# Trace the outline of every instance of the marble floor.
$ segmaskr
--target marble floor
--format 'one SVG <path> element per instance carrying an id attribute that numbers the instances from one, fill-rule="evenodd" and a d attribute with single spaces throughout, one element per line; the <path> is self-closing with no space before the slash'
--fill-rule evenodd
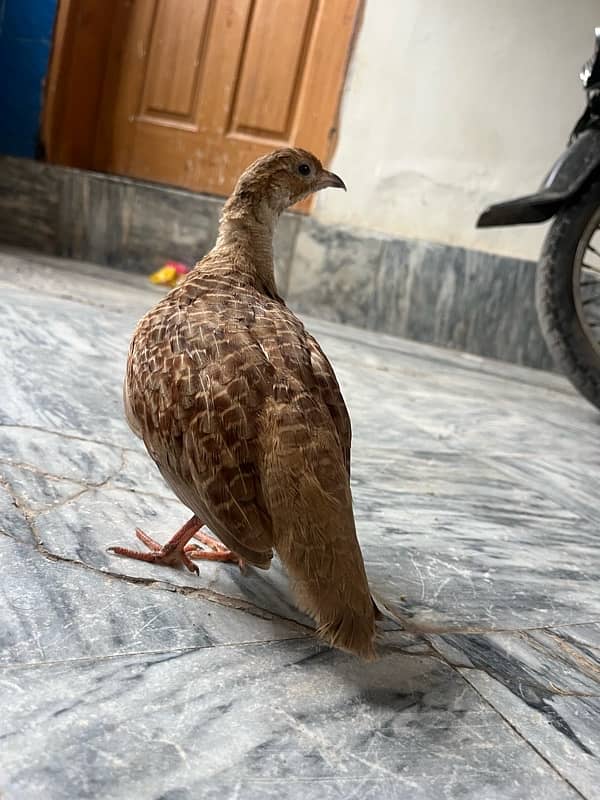
<path id="1" fill-rule="evenodd" d="M 335 364 L 354 424 L 353 483 L 358 531 L 374 591 L 391 612 L 381 629 L 380 659 L 368 665 L 316 643 L 308 620 L 295 610 L 280 566 L 242 576 L 235 566 L 202 564 L 199 576 L 110 556 L 106 546 L 127 540 L 137 524 L 163 540 L 187 517 L 126 425 L 121 408 L 121 381 L 129 337 L 136 320 L 161 294 L 138 276 L 17 251 L 2 251 L 0 260 L 0 796 L 5 800 L 80 800 L 313 799 L 454 798 L 521 800 L 598 797 L 600 782 L 600 506 L 597 501 L 600 464 L 600 416 L 559 377 L 318 321 L 307 321 Z"/>

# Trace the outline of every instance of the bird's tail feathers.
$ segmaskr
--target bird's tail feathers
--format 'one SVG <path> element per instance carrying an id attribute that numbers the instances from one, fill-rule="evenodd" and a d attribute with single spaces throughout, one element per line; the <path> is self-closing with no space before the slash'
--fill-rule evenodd
<path id="1" fill-rule="evenodd" d="M 313 430 L 309 442 L 298 442 L 295 448 L 278 447 L 265 464 L 262 483 L 273 524 L 274 545 L 289 575 L 299 607 L 316 621 L 318 635 L 333 646 L 369 659 L 374 657 L 375 621 L 378 613 L 369 589 L 362 556 L 356 535 L 348 475 L 337 439 L 330 430 Z"/>

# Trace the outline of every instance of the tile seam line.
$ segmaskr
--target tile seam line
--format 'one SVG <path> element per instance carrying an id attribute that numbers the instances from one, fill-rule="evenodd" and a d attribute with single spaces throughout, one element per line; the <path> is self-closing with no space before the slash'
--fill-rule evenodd
<path id="1" fill-rule="evenodd" d="M 543 754 L 540 749 L 525 737 L 509 719 L 485 697 L 475 685 L 469 680 L 467 676 L 463 675 L 457 667 L 450 665 L 453 670 L 469 685 L 489 708 L 504 721 L 507 726 L 515 733 L 518 738 L 540 758 L 561 781 L 567 785 L 583 800 L 592 800 L 572 783 L 570 779 L 563 775 L 559 768 L 552 764 L 548 757 Z M 483 670 L 476 670 L 485 674 L 489 674 Z"/>
<path id="2" fill-rule="evenodd" d="M 162 649 L 142 651 L 129 651 L 121 653 L 114 653 L 97 656 L 85 656 L 66 659 L 57 659 L 44 661 L 0 663 L 0 671 L 15 671 L 23 669 L 41 669 L 51 667 L 78 665 L 82 666 L 146 656 L 155 656 L 193 653 L 197 652 L 236 647 L 246 648 L 254 646 L 264 646 L 281 642 L 307 641 L 310 637 L 308 633 L 302 633 L 296 636 L 287 636 L 282 638 L 247 640 L 236 642 L 219 642 L 210 644 L 168 649 Z"/>
<path id="3" fill-rule="evenodd" d="M 473 672 L 478 672 L 486 675 L 496 682 L 500 682 L 491 669 L 489 670 L 482 666 L 477 666 L 453 663 L 449 656 L 445 655 L 428 636 L 424 636 L 431 650 L 430 656 L 436 658 L 456 670 L 464 670 L 469 674 Z M 552 692 L 557 696 L 562 697 L 577 698 L 600 699 L 600 689 L 595 693 L 562 690 Z M 537 686 L 533 682 L 525 684 L 532 687 Z M 465 679 L 467 675 L 462 675 Z"/>

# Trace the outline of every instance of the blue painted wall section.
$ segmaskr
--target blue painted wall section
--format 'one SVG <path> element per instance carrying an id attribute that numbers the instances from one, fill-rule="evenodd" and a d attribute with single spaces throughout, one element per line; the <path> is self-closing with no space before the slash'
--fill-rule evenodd
<path id="1" fill-rule="evenodd" d="M 47 72 L 57 0 L 0 0 L 0 153 L 34 158 L 36 152 L 43 92 L 43 82 Z"/>

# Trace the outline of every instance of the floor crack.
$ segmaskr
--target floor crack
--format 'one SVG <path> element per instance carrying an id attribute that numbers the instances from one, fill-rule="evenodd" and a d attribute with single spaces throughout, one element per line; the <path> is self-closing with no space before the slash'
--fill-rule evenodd
<path id="1" fill-rule="evenodd" d="M 292 619 L 263 608 L 250 601 L 232 597 L 205 587 L 180 586 L 151 578 L 147 578 L 118 574 L 93 566 L 75 558 L 71 558 L 54 553 L 43 544 L 36 526 L 36 515 L 24 508 L 20 502 L 12 494 L 14 505 L 18 508 L 31 533 L 33 540 L 33 548 L 45 559 L 52 562 L 68 564 L 84 569 L 111 580 L 121 581 L 129 584 L 145 586 L 175 593 L 185 596 L 193 596 L 214 604 L 247 613 L 255 617 L 269 621 L 280 621 L 293 626 L 300 630 L 314 634 L 314 628 Z M 22 546 L 28 546 L 24 542 L 16 542 Z"/>
<path id="2" fill-rule="evenodd" d="M 54 553 L 44 545 L 36 526 L 37 520 L 47 512 L 37 513 L 27 507 L 15 494 L 10 485 L 0 475 L 0 483 L 5 487 L 11 498 L 13 504 L 27 525 L 32 535 L 34 549 L 46 560 L 74 565 L 110 579 L 174 592 L 186 596 L 195 596 L 215 604 L 244 612 L 261 619 L 271 621 L 278 620 L 294 626 L 302 630 L 314 633 L 314 629 L 295 620 L 264 609 L 249 601 L 229 596 L 205 587 L 179 586 L 155 579 L 116 574 L 93 566 L 75 558 L 71 558 Z M 111 475 L 96 486 L 83 489 L 77 496 L 80 496 L 91 488 L 95 489 L 107 484 L 115 475 Z M 122 454 L 121 467 L 124 462 L 124 454 Z M 65 502 L 69 502 L 72 498 L 68 498 Z"/>
<path id="3" fill-rule="evenodd" d="M 41 432 L 67 439 L 94 444 L 113 449 L 117 448 L 124 451 L 140 454 L 140 450 L 137 448 L 119 444 L 113 442 L 86 437 L 82 434 L 70 433 L 37 425 L 22 424 L 11 422 L 9 423 L 0 423 L 0 429 L 5 429 L 28 430 Z"/>

